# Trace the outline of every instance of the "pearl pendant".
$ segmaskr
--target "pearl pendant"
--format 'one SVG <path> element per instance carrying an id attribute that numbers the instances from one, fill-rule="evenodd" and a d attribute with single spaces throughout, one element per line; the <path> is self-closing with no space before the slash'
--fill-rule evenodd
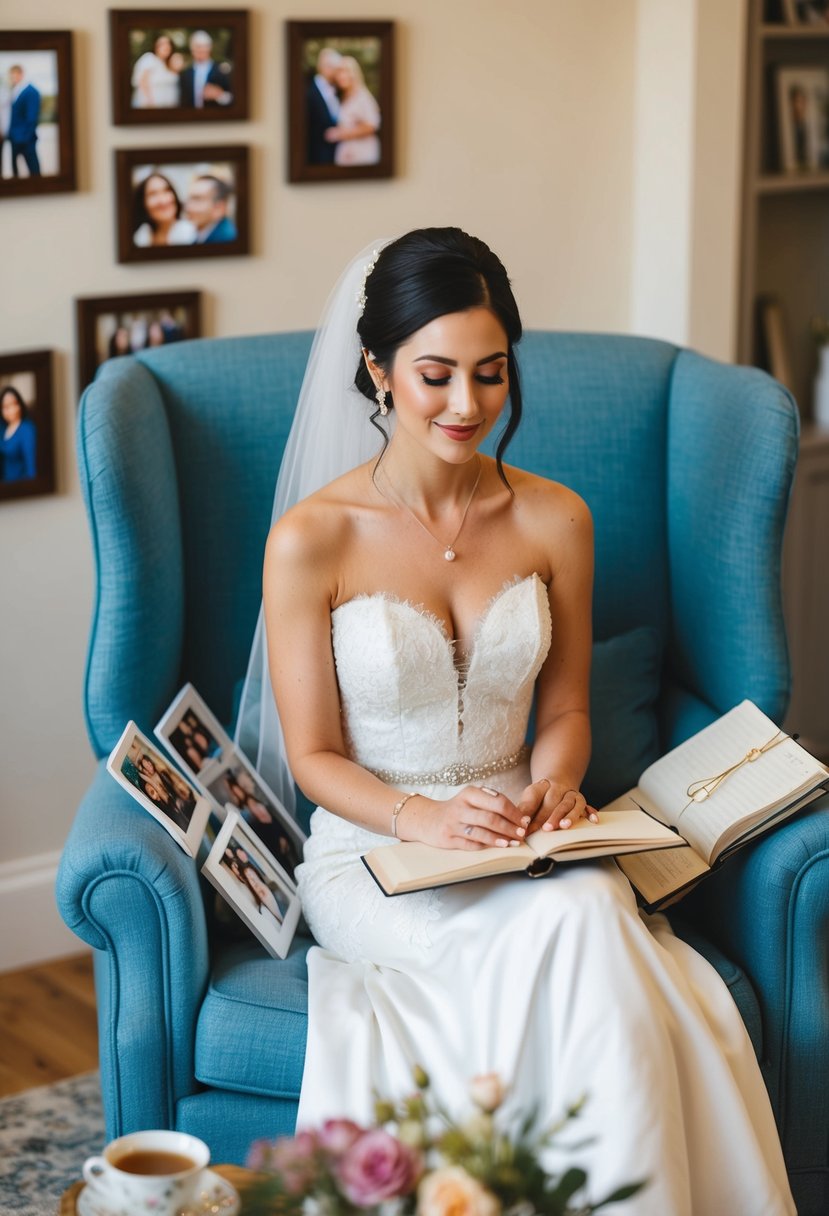
<path id="1" fill-rule="evenodd" d="M 446 561 L 450 562 L 455 561 L 456 555 L 453 549 L 449 546 L 444 553 L 444 557 Z"/>

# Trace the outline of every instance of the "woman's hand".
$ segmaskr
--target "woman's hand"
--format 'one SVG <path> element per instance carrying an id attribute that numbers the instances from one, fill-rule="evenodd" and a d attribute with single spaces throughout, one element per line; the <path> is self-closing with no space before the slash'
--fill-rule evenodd
<path id="1" fill-rule="evenodd" d="M 597 824 L 598 816 L 594 808 L 588 805 L 580 791 L 549 778 L 540 778 L 526 787 L 517 806 L 528 834 L 540 829 L 547 831 L 570 828 L 584 818 Z"/>
<path id="2" fill-rule="evenodd" d="M 404 840 L 415 840 L 442 848 L 477 850 L 486 847 L 506 848 L 521 843 L 526 833 L 526 827 L 521 821 L 523 813 L 509 798 L 487 787 L 469 785 L 445 802 L 420 795 L 407 801 L 398 817 L 398 836 Z"/>

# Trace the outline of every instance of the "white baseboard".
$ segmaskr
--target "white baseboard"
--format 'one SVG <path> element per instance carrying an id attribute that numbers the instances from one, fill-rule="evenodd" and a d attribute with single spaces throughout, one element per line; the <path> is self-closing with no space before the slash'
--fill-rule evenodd
<path id="1" fill-rule="evenodd" d="M 60 853 L 52 852 L 0 864 L 0 923 L 4 928 L 0 936 L 0 973 L 83 952 L 88 948 L 63 922 L 56 907 L 54 889 Z"/>

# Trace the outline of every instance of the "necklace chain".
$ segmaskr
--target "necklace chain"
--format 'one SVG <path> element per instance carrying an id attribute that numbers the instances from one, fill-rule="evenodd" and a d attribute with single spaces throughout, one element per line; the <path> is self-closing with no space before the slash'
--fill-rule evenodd
<path id="1" fill-rule="evenodd" d="M 483 469 L 483 465 L 479 458 L 478 473 L 463 512 L 459 526 L 453 538 L 445 546 L 431 531 L 408 504 L 401 500 L 394 489 L 385 468 L 381 469 L 392 494 L 390 500 L 396 507 L 403 508 L 422 529 L 429 536 L 437 543 L 444 547 L 444 559 L 450 562 L 455 560 L 457 555 L 454 548 L 464 526 L 470 508 L 480 482 Z M 389 498 L 389 494 L 384 496 Z"/>

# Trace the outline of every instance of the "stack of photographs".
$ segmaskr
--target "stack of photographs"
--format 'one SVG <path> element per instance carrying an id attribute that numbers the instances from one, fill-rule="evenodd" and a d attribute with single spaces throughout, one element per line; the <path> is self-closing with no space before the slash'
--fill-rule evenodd
<path id="1" fill-rule="evenodd" d="M 186 684 L 155 727 L 155 734 L 189 777 L 189 781 L 159 752 L 134 723 L 130 721 L 108 760 L 108 771 L 169 833 L 190 856 L 196 856 L 212 813 L 222 822 L 201 870 L 273 957 L 285 958 L 302 912 L 293 873 L 300 862 L 305 835 L 267 784 L 237 747 L 192 685 Z"/>

